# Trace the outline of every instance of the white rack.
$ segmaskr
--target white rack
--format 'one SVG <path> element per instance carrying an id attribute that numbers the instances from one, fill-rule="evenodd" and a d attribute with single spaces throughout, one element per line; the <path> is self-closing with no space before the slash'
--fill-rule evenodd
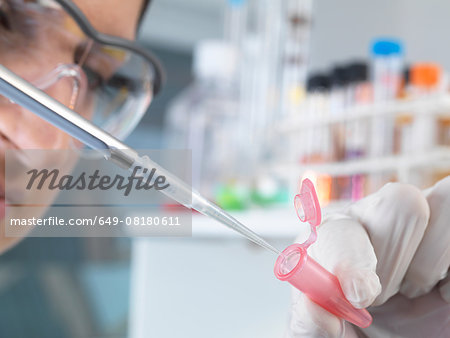
<path id="1" fill-rule="evenodd" d="M 346 161 L 347 162 L 333 162 L 321 164 L 314 164 L 302 165 L 293 163 L 277 164 L 271 166 L 271 171 L 276 173 L 279 176 L 287 176 L 292 179 L 297 179 L 302 176 L 305 172 L 310 171 L 327 174 L 331 176 L 348 176 L 358 174 L 366 174 L 382 172 L 396 172 L 400 182 L 409 182 L 410 170 L 424 168 L 438 170 L 450 170 L 450 148 L 446 147 L 439 147 L 429 152 L 418 154 L 390 156 L 386 157 Z"/>
<path id="2" fill-rule="evenodd" d="M 382 116 L 391 115 L 395 116 L 400 114 L 405 113 L 415 116 L 426 114 L 432 114 L 439 117 L 450 117 L 450 95 L 445 94 L 437 96 L 431 96 L 426 98 L 410 100 L 400 100 L 374 104 L 358 105 L 344 110 L 337 114 L 328 114 L 318 113 L 313 119 L 307 116 L 305 117 L 300 114 L 296 115 L 289 115 L 278 123 L 274 129 L 278 132 L 294 132 L 309 128 L 350 121 Z"/>
<path id="3" fill-rule="evenodd" d="M 270 172 L 275 173 L 280 177 L 295 181 L 309 171 L 326 174 L 333 176 L 345 176 L 359 174 L 369 174 L 385 172 L 395 173 L 400 182 L 410 182 L 412 171 L 417 169 L 450 170 L 450 146 L 436 146 L 426 152 L 386 156 L 378 158 L 363 158 L 339 162 L 332 162 L 317 164 L 310 163 L 306 164 L 283 162 L 270 163 L 268 167 Z M 276 133 L 290 137 L 296 132 L 302 133 L 307 129 L 325 127 L 340 123 L 344 125 L 348 122 L 374 118 L 382 116 L 395 116 L 406 114 L 416 117 L 423 115 L 433 116 L 437 118 L 445 117 L 450 119 L 450 94 L 441 94 L 419 99 L 400 100 L 374 104 L 358 105 L 342 111 L 338 114 L 332 114 L 328 111 L 319 112 L 313 116 L 309 114 L 302 114 L 300 110 L 298 115 L 287 116 L 274 127 Z"/>

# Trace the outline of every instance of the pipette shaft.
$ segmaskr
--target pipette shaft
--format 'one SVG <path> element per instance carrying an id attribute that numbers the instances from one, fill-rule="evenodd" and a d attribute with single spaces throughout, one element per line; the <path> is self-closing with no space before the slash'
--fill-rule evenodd
<path id="1" fill-rule="evenodd" d="M 121 167 L 132 171 L 137 166 L 149 169 L 155 168 L 157 176 L 165 176 L 169 187 L 160 191 L 188 208 L 194 209 L 205 215 L 214 219 L 259 245 L 277 254 L 281 253 L 251 230 L 235 219 L 222 209 L 203 197 L 186 183 L 147 157 L 139 155 L 136 151 L 73 111 L 38 89 L 0 64 L 0 94 L 39 116 L 88 146 L 103 153 L 106 159 L 110 160 Z"/>

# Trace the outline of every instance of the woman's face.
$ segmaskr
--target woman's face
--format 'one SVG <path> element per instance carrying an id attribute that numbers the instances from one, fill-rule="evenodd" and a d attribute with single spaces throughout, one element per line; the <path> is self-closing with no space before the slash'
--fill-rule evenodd
<path id="1" fill-rule="evenodd" d="M 69 36 L 59 31 L 53 31 L 48 27 L 40 25 L 42 27 L 29 27 L 30 41 L 23 40 L 23 44 L 19 44 L 19 48 L 0 48 L 0 63 L 31 82 L 38 80 L 50 72 L 61 63 L 71 64 L 76 63 L 75 59 L 77 51 L 85 38 L 77 39 L 76 34 Z M 66 134 L 29 112 L 25 112 L 17 106 L 0 103 L 0 136 L 2 149 L 6 147 L 13 147 L 21 149 L 61 149 L 69 147 L 70 137 Z M 134 40 L 137 22 L 142 6 L 143 0 L 72 0 L 83 12 L 94 27 L 101 32 Z M 53 85 L 48 91 L 50 95 L 66 104 L 71 93 L 70 81 L 66 80 Z M 87 117 L 92 113 L 88 111 L 79 112 Z M 21 41 L 19 37 L 11 39 Z M 72 27 L 72 31 L 77 29 Z"/>
<path id="2" fill-rule="evenodd" d="M 67 30 L 75 34 L 65 35 L 62 30 L 54 29 L 57 18 L 53 20 L 36 20 L 41 23 L 29 27 L 25 26 L 31 21 L 23 21 L 23 26 L 30 38 L 14 35 L 0 26 L 0 63 L 30 82 L 38 81 L 50 73 L 60 64 L 75 64 L 80 47 L 83 43 L 82 34 L 77 34 L 77 26 L 62 20 L 61 24 L 68 26 Z M 68 135 L 32 113 L 0 97 L 0 209 L 4 209 L 5 165 L 5 149 L 70 149 L 73 144 L 72 138 Z M 92 25 L 100 32 L 129 39 L 134 39 L 138 20 L 144 0 L 72 0 L 80 8 Z M 46 87 L 45 91 L 54 98 L 69 106 L 73 94 L 74 80 L 70 78 L 64 78 Z M 76 110 L 88 119 L 92 114 L 91 106 L 87 105 Z M 0 231 L 0 252 L 11 242 L 10 238 L 5 238 Z M 24 18 L 16 17 L 11 19 L 19 26 Z M 0 0 L 0 8 L 11 1 L 5 0 Z M 4 220 L 4 211 L 0 211 L 0 219 Z M 0 17 L 0 23 L 5 24 L 4 18 Z"/>

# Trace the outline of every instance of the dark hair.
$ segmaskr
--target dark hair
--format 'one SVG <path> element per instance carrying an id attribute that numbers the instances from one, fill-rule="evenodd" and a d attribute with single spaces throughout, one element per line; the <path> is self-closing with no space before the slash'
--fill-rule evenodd
<path id="1" fill-rule="evenodd" d="M 56 0 L 63 8 L 76 22 L 85 35 L 94 41 L 101 44 L 117 47 L 133 52 L 136 54 L 141 56 L 154 66 L 155 73 L 155 77 L 153 91 L 155 96 L 158 93 L 165 81 L 165 74 L 162 66 L 156 56 L 148 50 L 141 47 L 133 41 L 110 35 L 99 32 L 95 29 L 92 26 L 80 9 L 70 0 Z M 150 0 L 146 0 L 145 7 L 149 6 Z"/>

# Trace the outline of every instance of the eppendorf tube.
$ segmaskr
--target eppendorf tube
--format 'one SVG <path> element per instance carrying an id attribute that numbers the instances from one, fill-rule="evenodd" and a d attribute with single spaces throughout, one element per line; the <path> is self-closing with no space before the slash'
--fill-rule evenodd
<path id="1" fill-rule="evenodd" d="M 328 271 L 308 255 L 305 249 L 299 244 L 293 244 L 284 250 L 277 260 L 275 266 L 274 271 L 277 278 L 282 281 L 286 281 L 306 295 L 311 300 L 329 312 L 358 326 L 364 328 L 368 327 L 372 322 L 372 318 L 368 311 L 364 309 L 357 309 L 347 300 L 342 290 L 337 277 Z"/>

